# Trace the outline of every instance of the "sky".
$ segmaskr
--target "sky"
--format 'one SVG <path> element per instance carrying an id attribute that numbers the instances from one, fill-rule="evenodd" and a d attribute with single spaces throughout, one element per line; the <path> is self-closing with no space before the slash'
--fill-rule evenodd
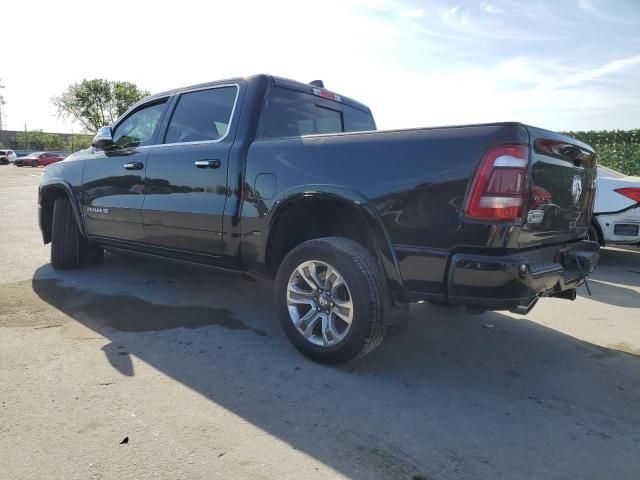
<path id="1" fill-rule="evenodd" d="M 326 88 L 370 105 L 379 128 L 385 129 L 505 121 L 518 121 L 554 130 L 623 129 L 640 128 L 640 0 L 523 0 L 457 1 L 325 0 L 317 2 L 293 1 L 210 1 L 149 2 L 111 0 L 107 2 L 4 0 L 0 5 L 2 32 L 0 43 L 0 93 L 5 99 L 3 123 L 7 129 L 40 129 L 59 132 L 80 131 L 80 126 L 58 116 L 50 100 L 72 83 L 91 78 L 130 81 L 151 93 L 201 82 L 267 72 L 301 81 L 323 79 Z"/>

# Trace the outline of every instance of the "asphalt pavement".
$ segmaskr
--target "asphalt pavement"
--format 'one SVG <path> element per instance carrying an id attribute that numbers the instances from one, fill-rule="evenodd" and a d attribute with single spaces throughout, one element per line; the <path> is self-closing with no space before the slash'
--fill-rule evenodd
<path id="1" fill-rule="evenodd" d="M 49 246 L 43 246 L 37 224 L 36 194 L 41 169 L 0 166 L 0 479 L 206 479 L 321 479 L 332 478 L 432 480 L 459 479 L 640 479 L 640 250 L 603 249 L 600 265 L 591 282 L 592 298 L 582 286 L 577 300 L 543 299 L 527 317 L 501 312 L 472 315 L 464 311 L 425 304 L 412 306 L 409 332 L 387 342 L 366 358 L 337 368 L 318 365 L 306 360 L 288 343 L 272 312 L 270 282 L 173 261 L 109 253 L 101 266 L 56 273 L 49 264 Z"/>

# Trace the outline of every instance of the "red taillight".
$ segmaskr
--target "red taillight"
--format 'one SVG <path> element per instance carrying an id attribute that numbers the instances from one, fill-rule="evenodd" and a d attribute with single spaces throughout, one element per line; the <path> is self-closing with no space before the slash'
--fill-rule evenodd
<path id="1" fill-rule="evenodd" d="M 639 203 L 640 203 L 640 188 L 627 187 L 623 188 L 615 189 L 614 191 Z"/>
<path id="2" fill-rule="evenodd" d="M 484 220 L 521 220 L 523 216 L 523 210 L 527 192 L 527 185 L 528 147 L 520 145 L 504 145 L 495 147 L 487 151 L 475 176 L 467 200 L 464 212 L 467 217 Z"/>

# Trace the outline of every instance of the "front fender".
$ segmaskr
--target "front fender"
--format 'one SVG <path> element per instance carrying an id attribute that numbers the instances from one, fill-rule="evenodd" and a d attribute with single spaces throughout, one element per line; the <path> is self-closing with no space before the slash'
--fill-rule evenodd
<path id="1" fill-rule="evenodd" d="M 39 224 L 45 243 L 48 243 L 50 232 L 46 226 L 47 216 L 48 214 L 52 215 L 53 202 L 58 195 L 65 194 L 69 199 L 76 222 L 82 235 L 86 237 L 86 232 L 84 228 L 82 213 L 72 186 L 68 181 L 60 178 L 50 178 L 42 182 L 39 188 L 38 204 L 39 208 Z M 49 207 L 52 211 L 48 212 Z"/>

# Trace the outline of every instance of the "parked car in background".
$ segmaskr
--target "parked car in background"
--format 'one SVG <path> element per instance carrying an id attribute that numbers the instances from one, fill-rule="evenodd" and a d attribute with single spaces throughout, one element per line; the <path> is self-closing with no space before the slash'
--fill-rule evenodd
<path id="1" fill-rule="evenodd" d="M 13 162 L 17 166 L 30 166 L 32 167 L 45 166 L 64 160 L 64 156 L 57 153 L 49 152 L 35 152 L 23 157 L 18 158 Z"/>
<path id="2" fill-rule="evenodd" d="M 14 162 L 16 160 L 17 156 L 14 151 L 7 149 L 0 149 L 0 165 L 7 165 Z"/>
<path id="3" fill-rule="evenodd" d="M 603 245 L 610 244 L 619 244 L 640 246 L 640 177 L 631 177 L 607 167 L 597 166 L 597 192 L 593 219 L 589 234 L 589 238 Z"/>

